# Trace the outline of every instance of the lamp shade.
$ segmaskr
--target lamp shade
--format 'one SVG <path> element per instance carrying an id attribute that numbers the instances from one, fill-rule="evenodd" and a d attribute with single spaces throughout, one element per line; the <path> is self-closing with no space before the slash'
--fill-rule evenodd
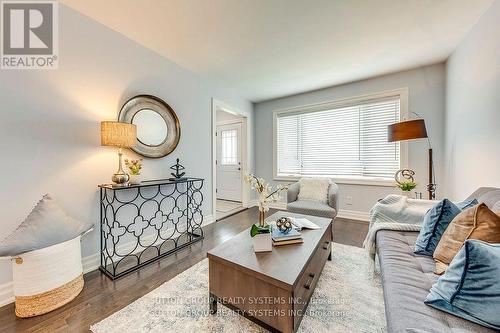
<path id="1" fill-rule="evenodd" d="M 102 121 L 101 124 L 101 146 L 113 146 L 123 148 L 130 148 L 135 146 L 136 142 L 137 133 L 136 126 L 132 124 L 110 121 Z"/>
<path id="2" fill-rule="evenodd" d="M 417 119 L 413 120 L 405 121 L 393 124 L 388 126 L 388 142 L 402 141 L 407 140 L 426 138 L 428 137 L 427 133 L 424 119 Z"/>

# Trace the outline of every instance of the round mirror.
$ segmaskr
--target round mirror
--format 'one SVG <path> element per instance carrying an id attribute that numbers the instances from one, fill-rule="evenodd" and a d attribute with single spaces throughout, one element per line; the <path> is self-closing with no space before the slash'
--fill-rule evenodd
<path id="1" fill-rule="evenodd" d="M 137 129 L 137 138 L 136 145 L 131 149 L 142 156 L 154 158 L 158 158 L 163 157 L 171 153 L 176 147 L 180 138 L 180 123 L 173 109 L 165 102 L 157 97 L 149 95 L 140 95 L 132 98 L 125 103 L 122 108 L 118 117 L 118 121 L 136 125 Z"/>
<path id="2" fill-rule="evenodd" d="M 161 116 L 161 115 L 154 111 L 149 109 L 144 109 L 137 112 L 134 116 L 132 120 L 132 124 L 136 125 L 137 129 L 137 139 L 142 143 L 149 146 L 158 146 L 166 139 L 168 130 L 167 125 L 165 121 Z"/>

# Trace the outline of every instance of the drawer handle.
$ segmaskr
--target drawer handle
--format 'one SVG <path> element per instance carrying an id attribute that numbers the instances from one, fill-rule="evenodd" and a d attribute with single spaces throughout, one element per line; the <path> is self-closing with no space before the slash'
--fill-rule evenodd
<path id="1" fill-rule="evenodd" d="M 314 279 L 315 275 L 315 273 L 309 273 L 309 275 L 308 275 L 311 279 L 311 281 L 304 284 L 304 288 L 308 290 L 309 290 L 311 285 L 312 279 Z"/>
<path id="2" fill-rule="evenodd" d="M 323 249 L 327 250 L 328 249 L 329 241 L 326 241 L 324 247 L 323 245 Z"/>

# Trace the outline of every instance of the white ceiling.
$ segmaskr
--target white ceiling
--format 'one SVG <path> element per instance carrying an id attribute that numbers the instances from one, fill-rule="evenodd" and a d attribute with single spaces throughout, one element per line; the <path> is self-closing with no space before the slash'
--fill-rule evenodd
<path id="1" fill-rule="evenodd" d="M 61 0 L 67 5 L 168 58 L 178 64 L 202 75 L 218 78 L 236 88 L 245 97 L 253 101 L 259 101 L 353 81 L 445 60 L 495 0 L 301 0 Z"/>

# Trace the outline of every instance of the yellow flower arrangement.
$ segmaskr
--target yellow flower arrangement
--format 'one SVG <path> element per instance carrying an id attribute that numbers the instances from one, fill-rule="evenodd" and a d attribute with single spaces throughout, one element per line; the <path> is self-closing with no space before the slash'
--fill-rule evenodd
<path id="1" fill-rule="evenodd" d="M 125 164 L 126 166 L 129 170 L 131 175 L 140 175 L 140 174 L 142 167 L 142 159 L 138 159 L 136 160 L 130 159 L 132 160 L 125 159 Z"/>

